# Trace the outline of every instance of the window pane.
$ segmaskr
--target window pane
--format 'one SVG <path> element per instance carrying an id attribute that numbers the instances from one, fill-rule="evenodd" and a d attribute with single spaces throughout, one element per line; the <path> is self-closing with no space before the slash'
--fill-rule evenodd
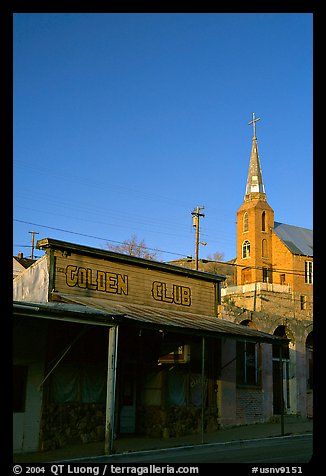
<path id="1" fill-rule="evenodd" d="M 243 244 L 242 251 L 242 257 L 245 258 L 249 257 L 250 255 L 250 243 L 247 239 Z"/>
<path id="2" fill-rule="evenodd" d="M 257 374 L 256 369 L 256 344 L 254 343 L 250 343 L 246 342 L 246 381 L 245 383 L 249 385 L 253 385 L 257 384 L 256 377 Z"/>
<path id="3" fill-rule="evenodd" d="M 305 282 L 309 284 L 312 284 L 313 282 L 313 262 L 311 261 L 306 261 L 305 264 Z"/>
<path id="4" fill-rule="evenodd" d="M 237 384 L 244 385 L 257 385 L 258 381 L 257 376 L 257 365 L 256 344 L 249 342 L 237 342 Z"/>
<path id="5" fill-rule="evenodd" d="M 237 358 L 236 362 L 237 374 L 237 383 L 240 384 L 244 384 L 245 382 L 245 359 L 244 346 L 244 342 L 237 342 Z"/>

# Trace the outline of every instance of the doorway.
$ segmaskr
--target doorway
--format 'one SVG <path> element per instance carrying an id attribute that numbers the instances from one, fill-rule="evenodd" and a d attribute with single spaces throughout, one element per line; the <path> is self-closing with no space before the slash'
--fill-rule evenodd
<path id="1" fill-rule="evenodd" d="M 119 429 L 121 434 L 131 434 L 135 433 L 136 425 L 136 362 L 132 361 L 124 362 L 123 367 L 121 371 L 120 402 L 120 406 Z"/>
<path id="2" fill-rule="evenodd" d="M 289 345 L 287 343 L 281 345 L 281 350 L 279 344 L 273 344 L 273 415 L 280 415 L 282 412 L 282 400 L 283 402 L 283 413 L 286 413 L 290 407 L 290 398 L 289 375 Z M 284 338 L 288 338 L 285 325 L 283 325 L 276 328 L 273 334 Z M 280 352 L 282 359 L 282 368 L 280 364 Z M 281 384 L 283 388 L 283 394 L 281 394 Z"/>

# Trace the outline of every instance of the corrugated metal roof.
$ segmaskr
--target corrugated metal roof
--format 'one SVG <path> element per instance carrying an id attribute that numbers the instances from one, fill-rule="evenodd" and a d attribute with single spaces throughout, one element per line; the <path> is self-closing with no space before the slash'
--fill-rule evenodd
<path id="1" fill-rule="evenodd" d="M 73 303 L 51 302 L 47 302 L 13 301 L 13 307 L 14 315 L 24 317 L 34 317 L 54 320 L 58 320 L 88 324 L 106 326 L 106 327 L 115 325 L 112 315 L 105 311 L 104 311 L 80 304 Z"/>
<path id="2" fill-rule="evenodd" d="M 223 320 L 217 317 L 208 315 L 196 314 L 187 312 L 170 310 L 131 304 L 122 304 L 105 299 L 97 298 L 84 297 L 72 295 L 64 295 L 60 293 L 61 298 L 74 303 L 86 305 L 86 307 L 104 311 L 109 315 L 114 316 L 114 322 L 121 324 L 145 325 L 149 327 L 180 332 L 189 332 L 201 335 L 221 336 L 243 340 L 251 340 L 257 342 L 262 342 L 275 343 L 280 341 L 279 337 L 265 333 L 249 327 Z"/>
<path id="3" fill-rule="evenodd" d="M 308 229 L 284 224 L 278 222 L 274 222 L 274 231 L 275 233 L 289 249 L 292 253 L 300 255 L 309 256 L 313 257 L 313 231 Z"/>

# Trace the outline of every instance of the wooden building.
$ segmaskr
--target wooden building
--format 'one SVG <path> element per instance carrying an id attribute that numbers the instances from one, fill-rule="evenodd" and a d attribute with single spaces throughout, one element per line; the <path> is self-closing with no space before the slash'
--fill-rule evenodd
<path id="1" fill-rule="evenodd" d="M 16 452 L 54 449 L 75 442 L 103 441 L 106 454 L 114 450 L 114 440 L 126 434 L 169 437 L 215 430 L 224 425 L 268 420 L 272 414 L 272 397 L 265 391 L 272 387 L 272 347 L 280 348 L 287 340 L 221 318 L 221 283 L 225 280 L 222 276 L 46 238 L 38 241 L 37 247 L 46 251 L 44 256 L 14 279 L 14 448 Z M 243 388 L 242 395 L 252 400 L 250 421 L 238 420 L 237 405 L 237 378 L 256 379 L 258 383 L 253 392 Z M 259 360 L 259 370 L 252 376 L 252 365 L 247 357 L 250 352 Z"/>

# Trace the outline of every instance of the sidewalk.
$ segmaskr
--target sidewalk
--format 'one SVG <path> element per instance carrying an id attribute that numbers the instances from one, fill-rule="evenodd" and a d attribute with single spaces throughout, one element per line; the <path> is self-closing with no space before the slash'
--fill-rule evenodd
<path id="1" fill-rule="evenodd" d="M 210 443 L 222 443 L 281 436 L 281 422 L 275 423 L 261 423 L 239 426 L 223 429 L 210 433 L 205 433 L 203 442 L 201 435 L 192 435 L 180 437 L 166 438 L 154 438 L 134 436 L 126 437 L 117 439 L 114 443 L 115 454 L 130 452 L 159 449 Z M 96 442 L 87 444 L 77 444 L 50 451 L 21 454 L 14 454 L 13 459 L 14 463 L 27 463 L 50 462 L 85 457 L 100 456 L 104 454 L 104 442 Z M 289 415 L 284 417 L 284 435 L 295 435 L 313 432 L 313 423 L 312 419 L 305 419 L 295 416 Z"/>

